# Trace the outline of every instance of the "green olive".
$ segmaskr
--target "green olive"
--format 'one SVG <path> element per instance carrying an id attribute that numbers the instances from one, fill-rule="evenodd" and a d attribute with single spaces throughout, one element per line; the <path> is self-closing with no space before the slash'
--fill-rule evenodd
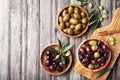
<path id="1" fill-rule="evenodd" d="M 75 29 L 73 30 L 75 35 L 79 34 L 80 32 L 81 31 L 76 31 Z"/>
<path id="2" fill-rule="evenodd" d="M 82 23 L 85 24 L 89 21 L 88 20 L 87 18 L 82 18 Z"/>
<path id="3" fill-rule="evenodd" d="M 91 47 L 92 51 L 96 51 L 98 48 L 98 46 L 96 45 L 92 45 Z"/>
<path id="4" fill-rule="evenodd" d="M 85 24 L 82 24 L 82 29 L 83 29 L 87 26 Z"/>
<path id="5" fill-rule="evenodd" d="M 93 64 L 89 64 L 88 66 L 88 70 L 89 69 L 93 70 L 94 69 L 94 65 Z"/>
<path id="6" fill-rule="evenodd" d="M 93 56 L 94 56 L 95 59 L 98 59 L 100 57 L 100 53 L 99 52 L 95 52 Z"/>
<path id="7" fill-rule="evenodd" d="M 71 18 L 70 21 L 71 24 L 76 25 L 78 22 L 78 20 L 74 18 Z"/>
<path id="8" fill-rule="evenodd" d="M 87 15 L 83 12 L 82 12 L 79 14 L 83 17 L 82 18 L 86 16 Z"/>
<path id="9" fill-rule="evenodd" d="M 70 22 L 66 22 L 65 24 L 67 28 L 70 27 Z"/>
<path id="10" fill-rule="evenodd" d="M 95 66 L 95 69 L 99 68 L 99 64 L 93 66 Z"/>
<path id="11" fill-rule="evenodd" d="M 80 31 L 81 29 L 81 24 L 80 23 L 76 25 L 75 28 L 76 31 Z"/>
<path id="12" fill-rule="evenodd" d="M 69 28 L 68 27 L 67 34 L 72 35 L 73 35 L 73 30 Z"/>
<path id="13" fill-rule="evenodd" d="M 70 28 L 73 29 L 75 28 L 75 25 L 70 25 Z"/>
<path id="14" fill-rule="evenodd" d="M 68 7 L 68 13 L 72 14 L 73 12 L 73 7 L 69 6 L 71 7 Z"/>
<path id="15" fill-rule="evenodd" d="M 62 30 L 64 31 L 62 32 L 67 33 L 68 32 L 68 28 L 66 28 Z"/>
<path id="16" fill-rule="evenodd" d="M 80 9 L 76 7 L 74 9 L 74 13 L 79 13 L 80 11 Z"/>
<path id="17" fill-rule="evenodd" d="M 59 18 L 59 21 L 60 23 L 63 22 L 63 19 L 61 15 Z"/>
<path id="18" fill-rule="evenodd" d="M 66 10 L 67 9 L 63 10 L 62 15 L 63 17 L 69 12 Z"/>
<path id="19" fill-rule="evenodd" d="M 91 40 L 87 43 L 89 43 L 89 45 L 94 46 L 92 45 L 97 45 L 97 41 L 95 40 Z"/>
<path id="20" fill-rule="evenodd" d="M 62 31 L 65 27 L 65 25 L 62 21 L 59 26 Z"/>
<path id="21" fill-rule="evenodd" d="M 70 19 L 70 14 L 66 14 L 63 18 L 63 21 L 66 22 Z"/>
<path id="22" fill-rule="evenodd" d="M 79 19 L 82 17 L 77 13 L 74 13 L 73 16 L 74 18 Z"/>

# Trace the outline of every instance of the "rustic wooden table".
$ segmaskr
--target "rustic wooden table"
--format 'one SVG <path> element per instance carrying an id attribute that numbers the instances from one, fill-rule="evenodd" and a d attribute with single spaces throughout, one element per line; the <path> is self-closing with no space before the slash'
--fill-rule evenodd
<path id="1" fill-rule="evenodd" d="M 87 78 L 86 78 L 75 72 L 74 72 L 73 68 L 76 60 L 75 51 L 80 42 L 87 38 L 91 35 L 90 31 L 92 28 L 90 27 L 86 34 L 78 38 L 72 39 L 74 38 L 68 38 L 64 36 L 60 33 L 56 27 L 56 16 L 57 14 L 63 6 L 70 4 L 76 4 L 80 5 L 80 3 L 75 0 L 0 0 L 0 80 L 87 80 Z M 51 43 L 56 43 L 57 41 L 57 37 L 61 39 L 62 41 L 67 40 L 73 45 L 72 52 L 73 50 L 73 60 L 74 58 L 73 64 L 71 68 L 66 74 L 59 76 L 55 76 L 49 75 L 43 71 L 44 70 L 40 67 L 39 60 L 40 53 L 45 46 Z M 111 21 L 113 13 L 120 5 L 120 0 L 93 0 L 95 1 L 97 5 L 103 5 L 109 12 L 109 19 L 103 21 L 101 25 L 99 26 L 104 26 L 108 24 Z M 108 80 L 119 80 L 120 78 L 120 57 L 119 57 L 115 65 L 108 78 Z"/>

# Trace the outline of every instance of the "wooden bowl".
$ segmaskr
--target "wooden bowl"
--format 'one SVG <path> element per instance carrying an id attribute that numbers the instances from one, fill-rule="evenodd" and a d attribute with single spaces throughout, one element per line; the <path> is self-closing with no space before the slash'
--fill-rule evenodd
<path id="1" fill-rule="evenodd" d="M 85 13 L 87 16 L 87 17 L 89 21 L 89 17 L 87 11 L 82 7 L 78 5 L 74 4 L 69 4 L 71 5 L 68 5 L 62 8 L 60 12 L 58 13 L 57 18 L 57 27 L 60 32 L 65 36 L 69 37 L 74 38 L 81 36 L 86 32 L 88 28 L 88 23 L 87 26 L 82 30 L 83 31 L 78 34 L 76 35 L 69 35 L 63 32 L 59 27 L 59 17 L 64 9 L 65 9 L 71 6 L 74 7 L 76 7 L 80 9 L 80 11 L 85 12 Z"/>
<path id="2" fill-rule="evenodd" d="M 78 51 L 79 49 L 82 45 L 83 44 L 88 41 L 91 40 L 99 40 L 97 39 L 89 39 L 87 40 L 86 40 L 79 44 L 78 48 L 76 50 L 77 60 L 80 62 L 78 63 L 84 67 L 82 68 L 84 68 L 89 71 L 97 72 L 102 70 L 106 68 L 110 62 L 111 58 L 111 52 L 110 50 L 108 59 L 106 59 L 106 63 L 102 66 L 98 67 L 100 68 L 94 69 L 92 70 L 87 68 L 83 65 L 79 59 L 78 53 L 80 53 Z M 109 47 L 107 43 L 105 42 L 103 43 Z M 100 41 L 101 41 L 101 40 L 100 39 Z M 103 41 L 102 40 L 102 42 L 103 42 Z"/>
<path id="3" fill-rule="evenodd" d="M 55 75 L 61 75 L 68 71 L 70 68 L 72 64 L 72 53 L 69 57 L 69 61 L 70 60 L 68 65 L 67 66 L 62 72 L 54 71 L 53 72 L 49 71 L 48 67 L 45 66 L 44 63 L 46 59 L 45 56 L 45 54 L 44 54 L 47 49 L 51 47 L 56 48 L 54 49 L 58 50 L 58 44 L 51 44 L 49 45 L 43 49 L 43 50 L 40 56 L 40 64 L 44 71 L 48 73 L 48 74 Z"/>

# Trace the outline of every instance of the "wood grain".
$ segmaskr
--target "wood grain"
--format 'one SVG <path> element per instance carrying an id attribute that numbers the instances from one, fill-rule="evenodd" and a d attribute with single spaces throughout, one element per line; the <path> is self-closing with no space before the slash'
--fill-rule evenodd
<path id="1" fill-rule="evenodd" d="M 72 4 L 76 4 L 80 5 L 80 2 L 79 2 L 75 0 L 0 0 L 0 55 L 1 53 L 0 60 L 0 80 L 74 80 L 86 80 L 88 79 L 79 74 L 75 72 L 74 73 L 73 66 L 75 65 L 76 59 L 75 51 L 80 42 L 89 37 L 91 34 L 90 30 L 93 28 L 91 26 L 85 34 L 85 35 L 78 38 L 72 39 L 73 38 L 68 38 L 62 35 L 57 28 L 56 23 L 56 17 L 59 12 L 65 5 Z M 57 42 L 57 37 L 64 42 L 66 40 L 68 40 L 70 44 L 73 44 L 72 50 L 73 54 L 73 65 L 69 71 L 65 74 L 60 76 L 55 76 L 49 75 L 43 71 L 39 64 L 39 59 L 40 53 L 46 45 Z M 114 12 L 116 8 L 120 7 L 120 0 L 100 0 L 98 1 L 94 0 L 97 5 L 101 4 L 101 5 L 105 6 L 105 9 L 108 9 L 109 13 L 109 19 L 103 21 L 100 27 L 103 26 L 107 25 L 111 21 L 113 13 Z M 119 80 L 120 70 L 120 59 L 119 57 L 113 69 L 108 78 L 108 80 Z M 92 11 L 87 7 L 86 7 L 88 11 Z"/>

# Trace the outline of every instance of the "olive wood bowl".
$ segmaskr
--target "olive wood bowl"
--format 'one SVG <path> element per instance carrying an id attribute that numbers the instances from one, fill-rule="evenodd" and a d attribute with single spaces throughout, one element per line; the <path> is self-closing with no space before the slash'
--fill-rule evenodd
<path id="1" fill-rule="evenodd" d="M 38 61 L 40 61 L 40 65 L 43 69 L 43 70 L 49 74 L 54 75 L 61 75 L 68 71 L 70 68 L 72 64 L 72 53 L 69 57 L 69 63 L 65 69 L 61 72 L 55 71 L 51 72 L 53 71 L 49 71 L 48 66 L 47 68 L 44 64 L 46 59 L 45 54 L 44 54 L 46 50 L 50 47 L 52 47 L 56 49 L 57 51 L 58 49 L 58 44 L 54 43 L 55 44 L 51 44 L 45 47 L 42 52 L 40 56 L 40 60 Z"/>
<path id="2" fill-rule="evenodd" d="M 108 59 L 106 59 L 106 63 L 104 65 L 99 67 L 99 68 L 96 69 L 93 69 L 93 70 L 89 69 L 82 64 L 81 61 L 79 60 L 79 55 L 78 54 L 80 53 L 78 52 L 79 48 L 82 46 L 82 44 L 84 44 L 86 42 L 90 40 L 98 40 L 98 39 L 88 39 L 83 41 L 83 42 L 79 44 L 78 48 L 76 50 L 77 59 L 79 61 L 79 64 L 81 64 L 83 67 L 84 68 L 89 71 L 97 72 L 100 71 L 106 68 L 110 62 L 111 59 L 111 51 L 109 52 L 109 56 Z M 102 41 L 105 45 L 107 45 L 107 47 L 109 48 L 109 45 L 107 43 Z M 100 40 L 101 41 L 101 40 Z"/>
<path id="3" fill-rule="evenodd" d="M 70 35 L 63 32 L 59 27 L 59 17 L 64 9 L 65 9 L 71 6 L 74 7 L 76 7 L 80 9 L 80 11 L 85 12 L 86 16 L 87 14 L 88 21 L 89 19 L 88 12 L 82 7 L 78 5 L 74 4 L 69 4 L 71 5 L 64 6 L 58 14 L 57 17 L 57 27 L 60 32 L 65 36 L 67 37 L 74 38 L 81 36 L 86 32 L 88 28 L 88 23 L 87 26 L 82 30 L 83 31 L 76 35 Z"/>

